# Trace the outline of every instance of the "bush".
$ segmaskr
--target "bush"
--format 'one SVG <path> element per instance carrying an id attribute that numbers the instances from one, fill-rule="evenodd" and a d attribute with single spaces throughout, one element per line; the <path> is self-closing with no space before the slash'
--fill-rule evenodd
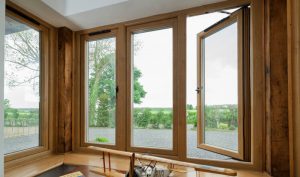
<path id="1" fill-rule="evenodd" d="M 96 142 L 103 143 L 105 143 L 109 142 L 109 139 L 108 139 L 104 137 L 97 137 L 96 140 Z"/>
<path id="2" fill-rule="evenodd" d="M 194 128 L 196 128 L 198 123 L 197 119 L 194 119 L 193 126 L 194 124 Z"/>
<path id="3" fill-rule="evenodd" d="M 147 128 L 150 119 L 152 114 L 150 110 L 149 109 L 145 109 L 143 112 L 138 110 L 134 110 L 134 122 L 137 127 L 142 128 Z"/>
<path id="4" fill-rule="evenodd" d="M 235 130 L 237 128 L 231 125 L 229 128 L 229 130 Z"/>
<path id="5" fill-rule="evenodd" d="M 150 121 L 151 127 L 151 128 L 158 129 L 159 128 L 160 118 L 158 116 L 158 114 L 152 114 L 151 112 L 151 117 L 149 123 Z M 159 116 L 162 116 L 161 113 Z"/>
<path id="6" fill-rule="evenodd" d="M 171 129 L 173 124 L 172 117 L 173 119 L 173 114 L 171 111 L 170 113 L 164 114 L 164 119 L 163 117 L 164 123 L 163 122 L 164 128 L 169 129 Z"/>
<path id="7" fill-rule="evenodd" d="M 197 118 L 197 112 L 195 111 L 188 111 L 187 114 L 187 123 L 190 124 L 194 124 L 194 123 Z"/>
<path id="8" fill-rule="evenodd" d="M 164 127 L 162 128 L 171 129 L 172 127 L 172 122 L 173 124 L 172 120 L 173 116 L 172 112 L 166 113 L 165 113 L 162 111 L 161 111 L 157 113 L 157 116 L 161 125 Z"/>
<path id="9" fill-rule="evenodd" d="M 222 123 L 220 123 L 218 127 L 220 129 L 228 129 L 228 124 Z"/>

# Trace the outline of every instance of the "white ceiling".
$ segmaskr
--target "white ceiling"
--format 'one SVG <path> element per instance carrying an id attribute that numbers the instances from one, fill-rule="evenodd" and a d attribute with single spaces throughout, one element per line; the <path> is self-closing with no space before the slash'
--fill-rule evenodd
<path id="1" fill-rule="evenodd" d="M 57 27 L 65 26 L 75 31 L 85 29 L 111 24 L 132 20 L 149 16 L 185 9 L 217 2 L 223 1 L 225 0 L 12 0 L 13 2 L 51 24 Z"/>

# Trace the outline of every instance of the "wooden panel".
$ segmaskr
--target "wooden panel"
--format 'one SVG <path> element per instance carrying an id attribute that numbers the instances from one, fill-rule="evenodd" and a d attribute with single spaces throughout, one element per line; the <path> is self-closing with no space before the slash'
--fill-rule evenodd
<path id="1" fill-rule="evenodd" d="M 300 135 L 299 137 L 300 131 L 300 78 L 299 80 L 300 72 L 300 4 L 299 0 L 288 0 L 288 53 L 289 61 L 288 65 L 289 71 L 289 121 L 290 149 L 291 177 L 300 176 L 300 153 L 299 148 L 300 150 Z"/>
<path id="2" fill-rule="evenodd" d="M 178 125 L 178 130 L 180 130 L 178 134 L 178 158 L 183 161 L 186 157 L 187 151 L 187 133 L 186 128 L 187 130 L 186 121 L 186 69 L 186 23 L 187 19 L 186 15 L 179 15 L 178 18 L 178 50 L 178 63 L 177 70 L 180 71 L 177 76 L 178 78 L 178 89 L 177 87 L 178 95 L 178 118 L 179 116 Z"/>
<path id="3" fill-rule="evenodd" d="M 5 170 L 5 177 L 26 177 L 35 176 L 53 168 L 54 168 L 63 164 L 64 156 L 62 155 L 53 155 L 51 156 L 27 163 L 22 166 L 7 170 Z"/>
<path id="4" fill-rule="evenodd" d="M 266 169 L 269 174 L 275 177 L 278 176 L 282 177 L 289 176 L 289 152 L 288 129 L 288 97 L 287 58 L 287 27 L 286 29 L 287 21 L 286 8 L 287 0 L 266 0 L 266 7 L 266 59 L 267 70 L 266 77 L 267 81 L 266 96 L 266 151 Z"/>
<path id="5" fill-rule="evenodd" d="M 58 103 L 58 138 L 57 151 L 61 153 L 71 151 L 72 149 L 72 75 L 73 53 L 73 32 L 67 28 L 63 27 L 58 29 L 58 91 L 58 98 L 59 96 Z"/>

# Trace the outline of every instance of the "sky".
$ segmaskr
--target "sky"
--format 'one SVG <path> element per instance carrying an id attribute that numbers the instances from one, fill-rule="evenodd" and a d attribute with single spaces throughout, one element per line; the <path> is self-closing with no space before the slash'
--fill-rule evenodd
<path id="1" fill-rule="evenodd" d="M 15 69 L 16 65 L 6 61 L 4 64 L 4 73 L 5 71 L 4 80 L 4 98 L 9 100 L 11 108 L 39 108 L 39 92 L 38 87 L 34 89 L 32 84 L 23 84 L 19 86 L 15 87 L 8 87 L 8 73 L 14 75 L 13 78 L 17 78 L 18 81 L 23 81 L 36 75 L 30 70 L 25 68 L 21 69 L 19 68 Z M 18 31 L 18 30 L 23 31 L 24 29 L 32 32 L 34 38 L 31 40 L 36 41 L 36 45 L 39 45 L 39 33 L 35 30 L 29 28 L 29 27 L 10 18 L 6 17 L 6 27 L 5 44 L 10 44 L 11 46 L 15 46 L 11 38 L 11 33 L 13 33 L 12 29 Z M 15 61 L 15 57 L 20 57 L 20 55 L 13 50 L 9 50 L 5 47 L 5 60 L 10 60 Z M 40 64 L 34 66 L 32 65 L 28 65 L 32 68 L 38 68 Z"/>
<path id="2" fill-rule="evenodd" d="M 143 75 L 141 79 L 139 80 L 147 93 L 142 103 L 138 105 L 133 105 L 136 107 L 164 107 L 168 108 L 172 107 L 173 100 L 172 91 L 173 78 L 172 71 L 172 30 L 170 29 L 143 33 L 134 35 L 134 39 L 140 42 L 142 47 L 135 53 L 134 60 L 134 65 L 140 69 Z M 236 36 L 236 27 L 232 26 L 213 35 L 206 40 L 206 69 L 205 73 L 206 77 L 205 103 L 208 105 L 231 104 L 237 104 L 237 68 L 236 64 L 237 58 L 237 52 L 236 48 L 228 46 L 236 46 L 237 39 Z M 219 13 L 211 13 L 187 18 L 187 104 L 197 105 L 197 96 L 196 92 L 197 84 L 197 34 L 215 23 L 228 16 L 227 14 Z"/>
<path id="3" fill-rule="evenodd" d="M 142 46 L 136 51 L 134 51 L 133 62 L 134 66 L 138 68 L 141 72 L 142 76 L 139 80 L 144 89 L 147 93 L 141 104 L 135 104 L 134 107 L 158 107 L 156 108 L 165 107 L 172 107 L 173 103 L 173 29 L 171 28 L 164 29 L 148 32 L 136 34 L 133 35 L 133 39 L 135 43 L 138 43 Z"/>
<path id="4" fill-rule="evenodd" d="M 134 54 L 134 65 L 141 70 L 142 76 L 139 80 L 147 93 L 141 104 L 134 106 L 139 107 L 172 107 L 173 103 L 173 53 L 172 38 L 173 32 L 172 28 L 136 34 L 134 36 L 134 40 L 140 41 L 142 47 Z M 206 54 L 205 52 L 207 70 L 205 72 L 206 76 L 207 86 L 205 93 L 206 100 L 206 104 L 210 105 L 221 104 L 236 104 L 237 100 L 237 83 L 236 48 L 229 48 L 229 44 L 236 45 L 235 26 L 230 26 L 220 33 L 206 39 Z M 219 13 L 211 13 L 203 15 L 190 17 L 187 20 L 187 104 L 197 105 L 197 95 L 195 91 L 197 87 L 197 34 L 213 24 L 227 16 L 227 14 Z M 9 99 L 12 107 L 21 108 L 36 108 L 39 104 L 39 98 L 31 86 L 23 86 L 16 88 L 9 88 L 5 83 L 5 98 Z M 11 69 L 6 64 L 4 69 Z"/>

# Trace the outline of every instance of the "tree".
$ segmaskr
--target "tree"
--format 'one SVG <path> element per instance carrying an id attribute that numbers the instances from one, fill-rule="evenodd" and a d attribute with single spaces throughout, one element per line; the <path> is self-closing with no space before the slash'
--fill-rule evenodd
<path id="1" fill-rule="evenodd" d="M 89 126 L 106 127 L 114 127 L 115 121 L 116 94 L 116 76 L 115 69 L 116 65 L 115 60 L 115 41 L 109 38 L 108 39 L 89 42 L 89 54 L 88 58 L 89 64 Z M 138 81 L 142 75 L 140 71 L 136 68 L 134 68 L 134 103 L 141 103 L 146 94 L 144 90 L 142 85 Z"/>
<path id="2" fill-rule="evenodd" d="M 186 107 L 187 110 L 193 110 L 194 109 L 192 104 L 187 104 Z"/>
<path id="3" fill-rule="evenodd" d="M 12 109 L 12 115 L 14 119 L 18 119 L 19 117 L 19 113 L 18 109 Z"/>
<path id="4" fill-rule="evenodd" d="M 40 40 L 40 36 L 38 31 L 32 29 L 29 29 L 17 32 L 5 36 L 6 40 L 5 47 L 5 62 L 6 68 L 8 65 L 10 69 L 5 71 L 6 73 L 6 80 L 7 84 L 11 87 L 15 87 L 21 85 L 27 85 L 32 86 L 35 91 L 38 92 L 39 83 L 40 61 L 40 46 L 39 48 Z M 26 72 L 26 75 L 22 74 Z"/>
<path id="5" fill-rule="evenodd" d="M 147 128 L 147 127 L 149 123 L 149 115 L 151 115 L 151 111 L 149 109 L 142 111 L 139 109 L 134 109 L 134 122 L 137 127 L 142 128 Z"/>
<path id="6" fill-rule="evenodd" d="M 160 128 L 159 127 L 160 122 L 163 117 L 163 112 L 162 115 L 160 111 L 159 113 L 156 113 L 155 115 L 155 113 L 150 116 L 150 120 L 149 121 L 152 127 L 152 128 L 156 129 Z"/>
<path id="7" fill-rule="evenodd" d="M 142 74 L 140 70 L 138 70 L 135 66 L 134 68 L 134 72 L 133 70 L 134 74 L 134 103 L 138 104 L 142 103 L 142 97 L 143 99 L 146 95 L 146 93 L 143 87 L 139 82 L 140 77 L 141 79 Z"/>
<path id="8" fill-rule="evenodd" d="M 10 101 L 8 99 L 4 99 L 4 118 L 7 119 L 8 118 L 8 114 L 10 107 Z"/>

